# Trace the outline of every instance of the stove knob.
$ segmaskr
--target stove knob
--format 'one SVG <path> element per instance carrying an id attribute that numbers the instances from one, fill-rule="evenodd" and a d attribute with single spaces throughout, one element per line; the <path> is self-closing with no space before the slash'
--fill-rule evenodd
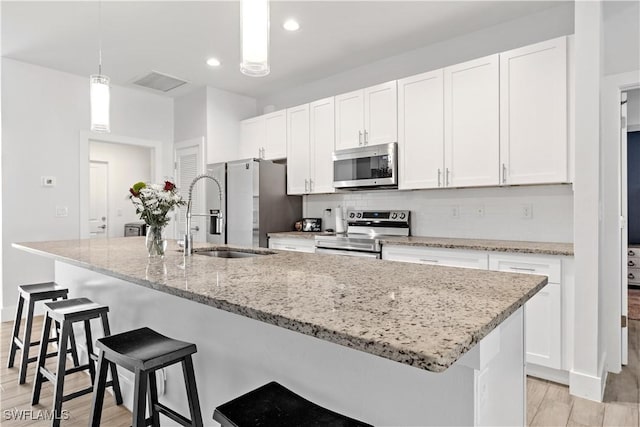
<path id="1" fill-rule="evenodd" d="M 357 218 L 361 218 L 362 217 L 362 213 L 360 212 L 357 213 Z"/>
<path id="2" fill-rule="evenodd" d="M 355 217 L 355 213 L 351 212 L 349 215 L 350 218 L 354 218 Z"/>
<path id="3" fill-rule="evenodd" d="M 405 219 L 406 215 L 405 213 L 401 213 L 400 215 L 400 219 L 403 219 L 401 220 Z"/>
<path id="4" fill-rule="evenodd" d="M 394 212 L 393 214 L 392 212 L 391 219 L 396 219 L 398 215 L 398 214 Z"/>

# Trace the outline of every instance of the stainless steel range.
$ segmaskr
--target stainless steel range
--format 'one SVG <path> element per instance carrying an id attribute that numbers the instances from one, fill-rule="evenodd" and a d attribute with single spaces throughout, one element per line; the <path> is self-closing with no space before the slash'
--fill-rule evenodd
<path id="1" fill-rule="evenodd" d="M 381 211 L 359 210 L 348 210 L 347 215 L 347 233 L 333 236 L 316 236 L 316 254 L 332 254 L 361 257 L 381 258 L 381 250 L 380 237 L 385 236 L 410 236 L 410 211 Z"/>

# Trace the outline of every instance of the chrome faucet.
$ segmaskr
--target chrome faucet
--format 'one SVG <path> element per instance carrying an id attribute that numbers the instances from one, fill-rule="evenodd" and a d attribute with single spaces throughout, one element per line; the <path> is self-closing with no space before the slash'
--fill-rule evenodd
<path id="1" fill-rule="evenodd" d="M 222 202 L 223 192 L 220 182 L 213 176 L 206 174 L 200 174 L 194 178 L 189 187 L 186 214 L 186 230 L 184 238 L 184 256 L 191 256 L 193 251 L 193 236 L 191 232 L 191 220 L 192 216 L 197 216 L 216 217 L 216 227 L 218 230 L 222 230 L 223 224 L 223 215 L 221 211 L 216 214 L 191 214 L 192 200 L 192 194 L 195 184 L 200 180 L 206 178 L 213 180 L 217 184 L 219 192 L 219 198 Z"/>

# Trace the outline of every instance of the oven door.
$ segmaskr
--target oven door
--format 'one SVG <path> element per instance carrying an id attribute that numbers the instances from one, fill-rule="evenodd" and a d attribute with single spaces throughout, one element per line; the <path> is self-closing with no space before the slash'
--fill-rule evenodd
<path id="1" fill-rule="evenodd" d="M 377 186 L 392 187 L 397 186 L 397 143 L 392 143 L 373 146 L 369 146 L 337 151 L 333 152 L 334 184 L 334 188 L 365 187 Z"/>
<path id="2" fill-rule="evenodd" d="M 327 254 L 347 256 L 356 257 L 363 257 L 377 259 L 381 259 L 381 254 L 374 252 L 365 252 L 345 250 L 330 249 L 320 248 L 316 248 L 315 254 Z"/>

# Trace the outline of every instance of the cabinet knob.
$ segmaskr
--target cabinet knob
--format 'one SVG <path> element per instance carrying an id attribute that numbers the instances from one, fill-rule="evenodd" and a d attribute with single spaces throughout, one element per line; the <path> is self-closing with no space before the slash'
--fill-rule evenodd
<path id="1" fill-rule="evenodd" d="M 634 267 L 635 266 L 635 262 L 633 260 L 629 260 L 628 262 L 628 266 L 630 267 Z"/>
<path id="2" fill-rule="evenodd" d="M 628 279 L 633 279 L 631 280 L 635 279 L 635 277 L 633 273 L 629 273 L 628 275 Z"/>
<path id="3" fill-rule="evenodd" d="M 633 250 L 629 250 L 628 253 L 629 256 L 635 256 L 635 252 Z"/>

